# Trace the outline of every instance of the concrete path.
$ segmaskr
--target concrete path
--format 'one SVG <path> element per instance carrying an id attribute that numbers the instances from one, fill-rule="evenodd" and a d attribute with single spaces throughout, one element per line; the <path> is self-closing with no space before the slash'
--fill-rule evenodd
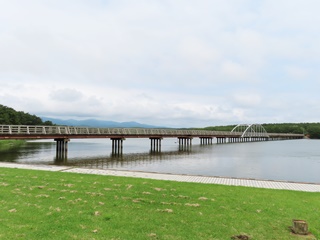
<path id="1" fill-rule="evenodd" d="M 320 192 L 320 184 L 300 183 L 277 181 L 258 180 L 248 179 L 227 178 L 223 177 L 214 177 L 200 176 L 188 175 L 168 174 L 154 173 L 133 171 L 111 170 L 89 169 L 83 168 L 62 166 L 44 165 L 30 165 L 26 164 L 4 163 L 0 163 L 0 167 L 9 168 L 31 169 L 35 170 L 56 171 L 75 173 L 104 175 L 130 177 L 151 179 L 164 180 L 184 182 L 192 182 L 210 184 L 216 184 L 236 186 L 240 186 L 260 188 L 275 189 L 291 190 L 295 191 L 316 192 Z"/>

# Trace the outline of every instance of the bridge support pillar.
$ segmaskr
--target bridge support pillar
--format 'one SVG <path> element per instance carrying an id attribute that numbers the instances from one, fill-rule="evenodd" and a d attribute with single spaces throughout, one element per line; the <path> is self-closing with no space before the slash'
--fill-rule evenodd
<path id="1" fill-rule="evenodd" d="M 217 144 L 222 144 L 227 142 L 226 137 L 217 137 Z"/>
<path id="2" fill-rule="evenodd" d="M 122 155 L 123 151 L 123 140 L 125 140 L 125 138 L 111 138 L 112 144 L 112 155 Z"/>
<path id="3" fill-rule="evenodd" d="M 55 142 L 56 140 L 56 158 L 58 161 L 65 160 L 67 158 L 68 148 L 68 142 L 71 140 L 67 139 L 63 138 L 64 139 L 54 139 Z"/>
<path id="4" fill-rule="evenodd" d="M 156 137 L 154 138 L 149 138 L 151 141 L 151 150 L 149 150 L 153 153 L 157 152 L 161 152 L 161 142 L 162 138 Z"/>
<path id="5" fill-rule="evenodd" d="M 213 143 L 213 138 L 211 137 L 200 137 L 200 144 L 203 145 L 210 145 L 208 144 L 212 145 Z"/>
<path id="6" fill-rule="evenodd" d="M 179 146 L 179 150 L 183 151 L 187 151 L 191 150 L 192 143 L 192 139 L 194 138 L 190 137 L 178 137 Z"/>

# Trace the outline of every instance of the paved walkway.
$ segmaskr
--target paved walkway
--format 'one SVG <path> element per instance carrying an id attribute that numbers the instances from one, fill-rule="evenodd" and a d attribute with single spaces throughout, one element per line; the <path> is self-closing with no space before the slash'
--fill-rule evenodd
<path id="1" fill-rule="evenodd" d="M 223 177 L 215 177 L 199 176 L 189 175 L 167 174 L 156 173 L 142 172 L 132 171 L 112 170 L 108 170 L 90 169 L 74 167 L 61 166 L 45 165 L 29 165 L 25 164 L 5 163 L 0 163 L 0 167 L 10 168 L 31 169 L 35 170 L 56 171 L 76 173 L 87 174 L 107 175 L 112 176 L 119 176 L 141 178 L 162 180 L 166 180 L 184 182 L 192 182 L 210 184 L 216 184 L 236 186 L 254 187 L 259 188 L 278 189 L 298 191 L 313 192 L 320 192 L 320 184 L 300 183 L 277 181 L 258 180 L 248 179 L 227 178 Z"/>

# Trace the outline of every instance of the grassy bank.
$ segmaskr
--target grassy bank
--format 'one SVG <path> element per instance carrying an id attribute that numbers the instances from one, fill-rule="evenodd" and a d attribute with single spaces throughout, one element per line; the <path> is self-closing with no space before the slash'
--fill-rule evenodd
<path id="1" fill-rule="evenodd" d="M 288 228 L 291 224 L 292 219 L 303 219 L 308 221 L 310 231 L 320 239 L 319 217 L 320 203 L 319 205 L 320 194 L 289 191 L 285 191 L 189 183 L 183 183 L 141 179 L 77 174 L 0 168 L 0 239 L 174 239 L 230 239 L 235 235 L 246 234 L 252 239 L 301 239 L 291 235 Z"/>
<path id="2" fill-rule="evenodd" d="M 18 147 L 25 143 L 25 141 L 23 140 L 0 140 L 0 151 L 3 150 L 7 150 L 13 148 Z"/>

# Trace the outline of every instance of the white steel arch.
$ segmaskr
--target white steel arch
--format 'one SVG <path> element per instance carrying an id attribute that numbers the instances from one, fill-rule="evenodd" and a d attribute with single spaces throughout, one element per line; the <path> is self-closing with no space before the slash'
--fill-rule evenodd
<path id="1" fill-rule="evenodd" d="M 269 137 L 269 136 L 267 132 L 263 126 L 259 124 L 240 124 L 233 128 L 231 132 L 236 133 L 242 133 L 241 136 L 242 137 Z"/>

